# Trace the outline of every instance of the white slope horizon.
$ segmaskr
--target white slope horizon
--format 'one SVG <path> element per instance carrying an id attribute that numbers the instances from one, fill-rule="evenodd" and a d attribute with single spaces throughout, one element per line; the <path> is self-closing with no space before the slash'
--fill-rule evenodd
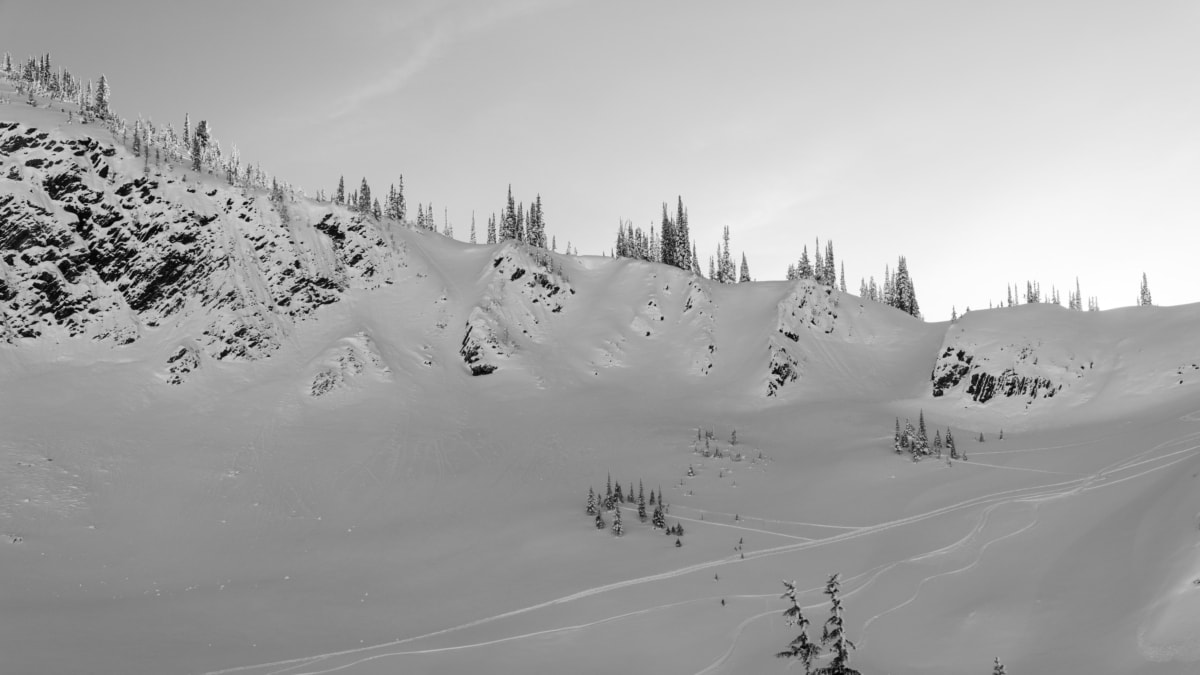
<path id="1" fill-rule="evenodd" d="M 128 313 L 137 339 L 125 345 L 55 330 L 0 346 L 0 671 L 19 673 L 373 673 L 568 672 L 747 673 L 792 672 L 775 656 L 795 635 L 783 622 L 782 579 L 795 579 L 816 634 L 827 613 L 820 590 L 833 572 L 842 575 L 852 666 L 864 673 L 986 673 L 996 656 L 1014 673 L 1194 673 L 1200 660 L 1200 477 L 1200 305 L 1075 312 L 1047 304 L 971 312 L 954 323 L 922 323 L 896 310 L 807 282 L 719 285 L 659 264 L 539 253 L 513 243 L 479 247 L 412 229 L 382 225 L 388 253 L 377 258 L 392 283 L 345 289 L 336 301 L 283 323 L 278 346 L 254 360 L 216 359 L 200 338 L 213 315 L 195 306 L 153 326 Z M 670 522 L 685 526 L 681 547 L 624 510 L 625 536 L 596 529 L 583 511 L 588 487 L 602 490 L 607 477 L 665 493 Z M 911 460 L 891 451 L 893 424 L 922 413 L 931 431 L 951 428 L 968 461 Z M 297 204 L 290 231 L 317 252 L 327 245 L 313 225 L 327 205 Z M 973 374 L 1014 383 L 1014 393 L 980 402 L 967 390 Z M 0 118 L 56 125 L 49 112 L 6 106 Z M 696 450 L 697 428 L 713 429 L 725 457 L 707 457 Z M 934 379 L 959 366 L 959 378 L 934 397 Z M 169 360 L 183 348 L 194 367 L 172 372 Z M 31 189 L 0 177 L 0 195 Z M 1049 383 L 1035 396 L 1018 390 L 1032 381 Z"/>

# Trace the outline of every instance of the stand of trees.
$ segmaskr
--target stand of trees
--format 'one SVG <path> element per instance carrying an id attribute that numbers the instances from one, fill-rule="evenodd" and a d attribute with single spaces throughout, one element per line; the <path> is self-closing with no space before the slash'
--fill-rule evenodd
<path id="1" fill-rule="evenodd" d="M 669 508 L 665 501 L 660 487 L 657 494 L 651 489 L 647 500 L 642 481 L 638 481 L 636 493 L 631 482 L 627 490 L 623 489 L 619 481 L 614 482 L 609 474 L 603 495 L 589 486 L 585 506 L 585 514 L 594 517 L 593 523 L 597 529 L 604 529 L 609 526 L 604 517 L 604 513 L 610 513 L 612 520 L 611 530 L 615 536 L 621 536 L 626 532 L 621 517 L 622 503 L 636 508 L 636 512 L 639 522 L 645 523 L 649 520 L 653 529 L 663 530 L 666 535 L 680 538 L 685 534 L 682 525 L 678 523 L 670 526 L 666 525 L 666 515 Z M 647 506 L 653 507 L 652 514 L 648 513 Z"/>
<path id="2" fill-rule="evenodd" d="M 948 426 L 944 439 L 939 429 L 935 431 L 935 436 L 931 441 L 927 433 L 927 429 L 922 410 L 919 414 L 919 420 L 916 428 L 907 418 L 902 428 L 898 416 L 895 420 L 895 427 L 893 449 L 896 454 L 909 453 L 914 462 L 926 457 L 932 456 L 940 460 L 945 453 L 948 462 L 952 460 L 968 460 L 965 451 L 960 454 L 951 430 Z"/>

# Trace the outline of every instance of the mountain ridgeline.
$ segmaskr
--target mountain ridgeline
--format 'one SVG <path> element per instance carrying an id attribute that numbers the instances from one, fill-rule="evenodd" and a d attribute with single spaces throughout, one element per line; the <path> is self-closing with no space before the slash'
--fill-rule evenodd
<path id="1" fill-rule="evenodd" d="M 690 270 L 635 259 L 567 256 L 512 241 L 483 246 L 465 245 L 424 229 L 342 206 L 229 185 L 217 177 L 144 162 L 99 126 L 68 123 L 54 111 L 7 108 L 24 121 L 0 121 L 0 343 L 17 350 L 32 344 L 90 342 L 158 360 L 163 381 L 181 386 L 206 363 L 271 359 L 306 323 L 328 321 L 321 309 L 362 293 L 393 293 L 409 306 L 434 305 L 429 326 L 409 335 L 421 366 L 479 376 L 507 371 L 548 372 L 547 362 L 560 361 L 571 372 L 595 377 L 627 367 L 662 369 L 664 378 L 736 377 L 740 395 L 778 398 L 800 391 L 868 392 L 899 344 L 919 343 L 928 357 L 913 395 L 957 397 L 978 405 L 1006 398 L 1027 403 L 1097 389 L 1097 372 L 1111 373 L 1118 352 L 1143 337 L 1113 334 L 1104 348 L 1091 336 L 1105 318 L 1046 305 L 971 313 L 951 324 L 924 324 L 907 313 L 810 279 L 726 285 L 704 279 Z M 392 372 L 369 331 L 349 324 L 315 361 L 325 364 L 311 379 L 312 395 L 324 395 L 369 370 L 389 380 Z M 1164 382 L 1196 369 L 1194 363 L 1146 364 Z M 1197 318 L 1194 306 L 1170 310 L 1145 308 L 1169 322 L 1189 324 Z M 1120 332 L 1130 322 L 1108 321 L 1108 330 Z"/>

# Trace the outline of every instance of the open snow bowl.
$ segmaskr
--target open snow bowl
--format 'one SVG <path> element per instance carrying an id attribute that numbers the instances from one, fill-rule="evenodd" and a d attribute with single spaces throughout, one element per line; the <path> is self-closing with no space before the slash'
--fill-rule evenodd
<path id="1" fill-rule="evenodd" d="M 24 673 L 449 672 L 775 672 L 787 669 L 773 657 L 794 635 L 782 625 L 778 578 L 800 579 L 810 619 L 823 616 L 818 584 L 835 570 L 847 580 L 847 629 L 860 645 L 852 664 L 864 673 L 945 674 L 985 670 L 996 654 L 1015 672 L 1195 674 L 1197 657 L 1196 510 L 1200 412 L 1200 306 L 1079 313 L 1041 305 L 970 313 L 954 324 L 923 324 L 893 309 L 809 283 L 718 284 L 651 263 L 530 252 L 516 245 L 472 246 L 302 199 L 288 204 L 288 223 L 262 194 L 231 189 L 218 178 L 169 170 L 142 184 L 143 164 L 108 137 L 74 193 L 141 217 L 146 241 L 118 234 L 142 264 L 125 289 L 91 269 L 49 295 L 37 277 L 76 278 L 56 265 L 88 245 L 77 232 L 59 246 L 13 247 L 13 263 L 0 259 L 7 323 L 35 332 L 0 345 L 0 603 L 0 670 Z M 597 530 L 583 514 L 583 495 L 609 473 L 659 484 L 687 532 L 681 546 L 628 516 L 624 537 Z M 893 418 L 922 408 L 932 427 L 953 427 L 969 462 L 911 462 L 890 452 Z M 967 376 L 932 396 L 929 367 L 949 369 L 972 356 L 967 371 L 1052 381 L 1055 395 L 973 398 Z M 56 149 L 40 147 L 0 190 L 54 214 L 54 232 L 79 203 L 44 189 Z M 700 424 L 736 430 L 744 447 L 765 449 L 771 464 L 695 455 L 689 447 Z M 53 138 L 103 138 L 96 126 L 66 127 L 52 110 L 2 108 Z M 158 265 L 180 242 L 186 236 L 217 267 Z M 147 198 L 179 215 L 217 216 L 204 229 L 154 222 Z M 499 366 L 489 377 L 473 377 L 461 349 L 478 325 L 480 362 Z M 766 401 L 772 355 L 788 383 Z M 124 296 L 161 275 L 157 294 Z M 610 346 L 611 369 L 594 368 L 598 350 Z M 987 430 L 985 445 L 959 430 Z M 996 418 L 1010 433 L 995 439 Z"/>

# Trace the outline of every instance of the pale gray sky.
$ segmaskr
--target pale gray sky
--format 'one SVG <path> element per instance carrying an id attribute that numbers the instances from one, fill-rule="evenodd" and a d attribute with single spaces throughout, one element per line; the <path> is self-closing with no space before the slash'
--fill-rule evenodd
<path id="1" fill-rule="evenodd" d="M 683 195 L 704 267 L 727 224 L 736 254 L 745 251 L 756 279 L 779 279 L 805 243 L 832 238 L 852 288 L 905 253 L 927 318 L 946 319 L 952 305 L 980 308 L 1003 298 L 1006 283 L 1036 279 L 1065 291 L 1078 274 L 1085 295 L 1097 295 L 1104 309 L 1133 303 L 1143 270 L 1160 305 L 1200 301 L 1200 109 L 1200 4 L 1192 1 L 1109 2 L 1104 0 L 762 2 L 507 0 L 440 2 L 207 2 L 0 0 L 0 48 L 20 57 L 44 51 L 79 75 L 110 77 L 115 109 L 130 119 L 140 113 L 160 122 L 207 118 L 224 145 L 311 191 L 366 179 L 379 191 L 403 172 L 410 202 L 433 202 L 439 221 L 446 206 L 457 237 L 465 240 L 473 209 L 482 234 L 487 214 L 501 207 L 509 182 L 519 200 L 542 194 L 551 234 L 589 254 L 610 249 L 620 217 L 648 228 L 664 202 Z"/>

